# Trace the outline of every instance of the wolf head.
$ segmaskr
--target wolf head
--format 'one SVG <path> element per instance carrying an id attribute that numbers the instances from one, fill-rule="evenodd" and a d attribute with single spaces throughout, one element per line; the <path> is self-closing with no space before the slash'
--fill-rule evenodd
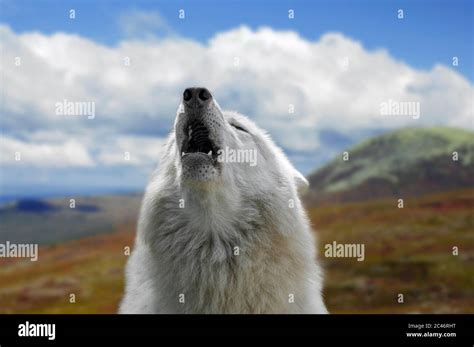
<path id="1" fill-rule="evenodd" d="M 184 91 L 182 102 L 179 106 L 174 127 L 163 150 L 158 169 L 148 185 L 143 202 L 139 222 L 139 240 L 143 235 L 145 244 L 154 244 L 159 249 L 171 244 L 177 249 L 182 249 L 183 254 L 191 252 L 188 248 L 192 245 L 211 245 L 206 252 L 213 259 L 228 259 L 231 248 L 225 244 L 242 244 L 254 237 L 262 238 L 275 232 L 287 234 L 297 230 L 304 231 L 309 235 L 309 224 L 298 194 L 308 186 L 306 179 L 291 164 L 283 153 L 273 142 L 267 134 L 246 117 L 235 112 L 223 112 L 210 92 L 203 88 L 189 88 Z M 194 240 L 184 242 L 188 237 Z M 168 252 L 163 248 L 163 255 Z M 173 240 L 162 241 L 169 238 Z"/>
<path id="2" fill-rule="evenodd" d="M 236 184 L 255 192 L 269 190 L 274 191 L 276 187 L 295 187 L 300 190 L 304 190 L 308 185 L 307 180 L 292 166 L 283 153 L 271 140 L 269 136 L 246 117 L 235 112 L 223 112 L 212 95 L 206 88 L 189 88 L 184 91 L 182 102 L 179 106 L 169 149 L 175 152 L 171 157 L 175 158 L 174 163 L 178 182 L 186 189 L 213 189 L 220 185 L 232 185 Z"/>

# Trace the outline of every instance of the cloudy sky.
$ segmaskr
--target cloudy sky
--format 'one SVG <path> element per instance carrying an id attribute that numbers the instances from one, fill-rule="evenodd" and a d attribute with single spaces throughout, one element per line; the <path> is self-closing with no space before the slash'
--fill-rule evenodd
<path id="1" fill-rule="evenodd" d="M 233 1 L 224 7 L 217 1 L 170 2 L 20 1 L 2 1 L 0 5 L 1 95 L 0 196 L 93 193 L 116 191 L 142 190 L 152 170 L 158 163 L 159 148 L 170 130 L 184 87 L 198 85 L 208 87 L 223 108 L 236 110 L 246 114 L 267 130 L 303 173 L 308 173 L 351 145 L 367 137 L 402 127 L 444 125 L 473 129 L 474 64 L 472 31 L 473 4 L 467 1 L 366 1 L 312 2 L 306 1 L 272 2 Z M 382 114 L 381 105 L 389 103 L 416 102 L 420 108 L 419 118 L 413 115 Z M 56 107 L 65 101 L 94 104 L 94 116 L 61 114 Z"/>

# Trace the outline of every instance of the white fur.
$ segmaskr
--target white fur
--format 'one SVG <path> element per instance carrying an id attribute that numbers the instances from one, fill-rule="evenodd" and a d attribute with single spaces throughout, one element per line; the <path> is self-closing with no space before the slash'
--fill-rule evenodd
<path id="1" fill-rule="evenodd" d="M 186 116 L 178 113 L 175 131 L 170 135 L 162 156 L 159 169 L 152 177 L 143 199 L 134 249 L 126 266 L 126 289 L 119 313 L 327 313 L 321 294 L 322 278 L 316 258 L 315 238 L 297 192 L 307 186 L 307 181 L 291 164 L 282 152 L 263 131 L 247 118 L 234 112 L 222 112 L 215 101 L 211 106 L 218 115 L 220 124 L 216 129 L 219 143 L 234 148 L 250 148 L 258 150 L 258 164 L 253 167 L 244 163 L 224 163 L 218 176 L 205 180 L 184 179 L 180 153 L 178 130 L 179 118 Z M 249 133 L 242 132 L 232 127 L 231 123 L 244 127 Z M 184 209 L 179 206 L 184 201 Z M 236 247 L 240 255 L 235 255 Z"/>

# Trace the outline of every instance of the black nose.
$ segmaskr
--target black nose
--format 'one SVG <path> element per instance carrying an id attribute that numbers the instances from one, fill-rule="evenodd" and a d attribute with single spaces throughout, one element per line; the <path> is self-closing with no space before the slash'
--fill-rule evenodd
<path id="1" fill-rule="evenodd" d="M 183 94 L 183 101 L 186 106 L 191 107 L 201 107 L 207 104 L 212 98 L 212 96 L 210 92 L 205 88 L 186 88 Z"/>

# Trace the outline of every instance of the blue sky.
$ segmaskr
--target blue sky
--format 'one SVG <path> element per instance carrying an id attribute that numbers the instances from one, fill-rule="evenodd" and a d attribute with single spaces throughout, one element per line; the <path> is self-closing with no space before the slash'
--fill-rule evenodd
<path id="1" fill-rule="evenodd" d="M 118 17 L 134 8 L 143 11 L 159 11 L 164 19 L 174 31 L 184 36 L 205 42 L 217 32 L 224 31 L 244 23 L 254 29 L 266 24 L 277 29 L 289 29 L 298 31 L 304 38 L 315 39 L 328 31 L 337 31 L 362 42 L 369 49 L 384 47 L 395 57 L 403 60 L 416 68 L 431 68 L 435 63 L 442 62 L 449 64 L 453 56 L 460 57 L 458 70 L 472 81 L 474 77 L 474 59 L 473 30 L 474 6 L 471 0 L 431 0 L 391 1 L 387 0 L 303 1 L 226 1 L 224 6 L 222 1 L 98 1 L 91 0 L 73 1 L 42 0 L 17 1 L 2 0 L 1 22 L 9 24 L 15 31 L 20 32 L 35 30 L 50 34 L 60 31 L 74 33 L 108 45 L 114 45 L 123 39 L 123 33 L 120 29 Z M 70 8 L 75 8 L 77 17 L 72 23 L 65 15 Z M 288 21 L 285 15 L 289 8 L 295 9 L 295 21 Z M 186 10 L 186 20 L 180 20 L 177 15 L 177 11 L 182 8 Z M 396 16 L 398 8 L 404 10 L 404 20 L 399 20 Z"/>
<path id="2" fill-rule="evenodd" d="M 473 1 L 226 1 L 224 6 L 221 1 L 18 1 L 0 0 L 0 42 L 3 98 L 0 122 L 2 137 L 0 144 L 0 198 L 13 195 L 52 195 L 142 190 L 158 158 L 157 151 L 171 127 L 182 90 L 190 85 L 208 86 L 222 107 L 243 112 L 269 132 L 299 170 L 306 174 L 327 162 L 343 150 L 370 136 L 408 126 L 446 125 L 473 129 Z M 64 100 L 96 102 L 97 118 L 61 117 L 54 113 L 54 105 Z M 380 117 L 380 105 L 392 99 L 396 101 L 415 101 L 421 104 L 422 116 L 416 119 L 408 117 Z M 11 158 L 18 150 L 25 155 L 20 163 Z M 132 153 L 132 161 L 124 162 L 123 151 Z M 131 67 L 124 66 L 123 57 L 131 57 Z M 76 10 L 76 19 L 69 20 L 69 9 Z M 295 10 L 295 19 L 288 20 L 288 9 Z M 185 9 L 185 20 L 178 19 L 179 9 Z M 404 10 L 404 20 L 397 19 L 398 9 Z M 452 66 L 453 55 L 459 58 L 459 66 Z M 23 59 L 20 67 L 13 64 L 18 56 Z M 294 115 L 288 112 L 289 105 L 294 105 Z"/>

